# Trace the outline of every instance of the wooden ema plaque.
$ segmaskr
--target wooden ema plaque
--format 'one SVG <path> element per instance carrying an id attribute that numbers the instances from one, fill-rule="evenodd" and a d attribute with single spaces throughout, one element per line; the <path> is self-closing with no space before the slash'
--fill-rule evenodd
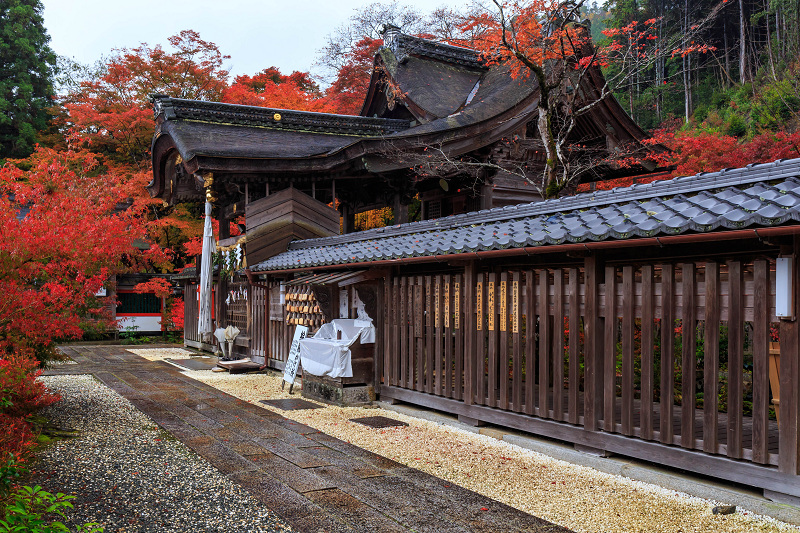
<path id="1" fill-rule="evenodd" d="M 476 328 L 478 331 L 482 330 L 483 318 L 483 282 L 478 280 L 476 287 L 476 313 L 477 315 Z"/>
<path id="2" fill-rule="evenodd" d="M 444 327 L 449 329 L 450 325 L 450 286 L 449 282 L 444 285 Z"/>
<path id="3" fill-rule="evenodd" d="M 435 283 L 434 292 L 434 327 L 439 329 L 440 325 L 440 284 L 438 278 Z"/>
<path id="4" fill-rule="evenodd" d="M 487 285 L 487 301 L 488 323 L 488 331 L 495 331 L 495 282 L 489 281 Z"/>
<path id="5" fill-rule="evenodd" d="M 519 281 L 516 280 L 512 282 L 512 333 L 519 333 Z"/>
<path id="6" fill-rule="evenodd" d="M 500 331 L 507 332 L 507 312 L 508 304 L 507 282 L 504 280 L 500 282 Z"/>
<path id="7" fill-rule="evenodd" d="M 460 329 L 460 282 L 456 281 L 454 284 L 454 329 Z"/>

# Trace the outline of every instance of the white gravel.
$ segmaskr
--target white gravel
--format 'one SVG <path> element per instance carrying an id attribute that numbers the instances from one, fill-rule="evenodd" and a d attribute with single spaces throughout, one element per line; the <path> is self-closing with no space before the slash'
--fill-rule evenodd
<path id="1" fill-rule="evenodd" d="M 61 394 L 63 399 L 44 413 L 51 423 L 63 429 L 78 429 L 81 435 L 75 439 L 54 441 L 38 454 L 29 483 L 41 484 L 46 490 L 76 494 L 75 507 L 69 514 L 68 525 L 75 526 L 89 521 L 99 522 L 107 532 L 267 532 L 292 531 L 277 516 L 187 447 L 162 430 L 124 398 L 90 376 L 67 375 L 41 378 L 50 389 Z"/>

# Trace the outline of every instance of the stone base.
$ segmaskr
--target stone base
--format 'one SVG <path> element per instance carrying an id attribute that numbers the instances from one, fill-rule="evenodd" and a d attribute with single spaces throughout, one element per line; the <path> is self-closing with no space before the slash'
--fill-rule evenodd
<path id="1" fill-rule="evenodd" d="M 611 457 L 613 454 L 605 450 L 583 445 L 579 444 L 574 444 L 574 449 L 579 452 L 589 455 L 599 457 Z"/>
<path id="2" fill-rule="evenodd" d="M 764 488 L 763 493 L 764 497 L 773 501 L 774 502 L 792 506 L 800 508 L 800 497 L 790 495 L 765 489 Z"/>
<path id="3" fill-rule="evenodd" d="M 475 427 L 481 427 L 486 426 L 486 422 L 476 419 L 462 415 L 458 415 L 458 421 L 464 424 Z"/>
<path id="4" fill-rule="evenodd" d="M 324 377 L 320 377 L 309 375 L 303 375 L 302 397 L 342 407 L 370 405 L 375 399 L 374 387 L 371 385 L 344 385 L 339 381 Z"/>

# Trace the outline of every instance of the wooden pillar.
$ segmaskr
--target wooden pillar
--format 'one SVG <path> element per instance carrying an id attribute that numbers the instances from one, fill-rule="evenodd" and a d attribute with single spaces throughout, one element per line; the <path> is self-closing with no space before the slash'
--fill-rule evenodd
<path id="1" fill-rule="evenodd" d="M 585 336 L 584 359 L 585 363 L 584 408 L 584 428 L 588 431 L 598 431 L 599 416 L 603 408 L 603 354 L 604 336 L 603 332 L 604 324 L 600 316 L 599 286 L 602 281 L 603 271 L 603 262 L 601 258 L 593 254 L 586 258 L 584 263 L 585 273 L 585 316 L 584 320 Z"/>
<path id="2" fill-rule="evenodd" d="M 480 205 L 482 210 L 494 208 L 493 197 L 493 184 L 486 184 L 481 187 L 481 198 Z"/>
<path id="3" fill-rule="evenodd" d="M 227 307 L 225 303 L 226 295 L 227 297 L 228 283 L 227 278 L 221 275 L 218 279 L 215 300 L 215 314 L 217 325 L 217 327 L 227 327 L 227 319 L 226 315 Z"/>
<path id="4" fill-rule="evenodd" d="M 393 202 L 393 206 L 394 224 L 400 224 L 408 222 L 408 205 L 403 204 L 401 201 L 401 195 L 398 193 L 394 195 Z"/>
<path id="5" fill-rule="evenodd" d="M 479 363 L 478 359 L 482 359 L 483 355 L 482 345 L 479 350 L 476 344 L 476 325 L 478 318 L 476 314 L 475 286 L 477 269 L 475 261 L 470 261 L 465 267 L 464 290 L 464 300 L 465 304 L 464 314 L 465 318 L 464 341 L 464 403 L 471 406 L 474 402 L 474 396 L 476 388 L 475 379 L 475 369 Z"/>
<path id="6" fill-rule="evenodd" d="M 268 275 L 266 275 L 262 282 L 264 289 L 264 304 L 265 308 L 264 315 L 263 346 L 264 358 L 264 365 L 268 364 L 271 356 L 270 327 L 270 312 L 271 308 L 270 289 L 270 279 Z"/>
<path id="7" fill-rule="evenodd" d="M 378 280 L 376 286 L 376 315 L 373 319 L 373 323 L 376 327 L 376 335 L 373 359 L 373 381 L 375 394 L 379 394 L 384 373 L 384 351 L 386 348 L 385 340 L 388 335 L 388 328 L 386 327 L 385 308 L 385 287 L 390 283 L 388 275 L 387 278 Z M 388 378 L 385 383 L 388 385 Z"/>
<path id="8" fill-rule="evenodd" d="M 230 220 L 224 217 L 220 217 L 219 222 L 219 240 L 226 239 L 230 237 Z"/>
<path id="9" fill-rule="evenodd" d="M 794 308 L 793 312 L 794 316 L 790 319 L 782 319 L 780 323 L 780 393 L 779 448 L 780 452 L 778 465 L 781 472 L 794 475 L 800 474 L 800 394 L 797 387 L 800 382 L 800 325 L 797 320 L 798 311 L 797 307 L 800 294 L 798 284 L 800 280 L 798 260 L 797 254 L 800 249 L 800 237 L 794 236 L 792 244 L 781 248 L 781 256 L 794 256 L 792 278 L 792 285 Z"/>
<path id="10" fill-rule="evenodd" d="M 343 221 L 342 224 L 342 233 L 347 234 L 353 232 L 355 228 L 355 214 L 353 208 L 347 204 L 342 204 L 341 212 Z"/>

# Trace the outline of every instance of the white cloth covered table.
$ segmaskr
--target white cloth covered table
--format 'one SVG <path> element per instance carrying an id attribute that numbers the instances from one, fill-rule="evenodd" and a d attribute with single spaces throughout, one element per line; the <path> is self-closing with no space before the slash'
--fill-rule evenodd
<path id="1" fill-rule="evenodd" d="M 331 322 L 322 325 L 313 338 L 308 338 L 300 340 L 300 355 L 303 371 L 315 376 L 326 376 L 334 378 L 353 377 L 350 347 L 357 342 L 368 344 L 375 342 L 375 329 L 370 320 L 336 319 Z"/>

